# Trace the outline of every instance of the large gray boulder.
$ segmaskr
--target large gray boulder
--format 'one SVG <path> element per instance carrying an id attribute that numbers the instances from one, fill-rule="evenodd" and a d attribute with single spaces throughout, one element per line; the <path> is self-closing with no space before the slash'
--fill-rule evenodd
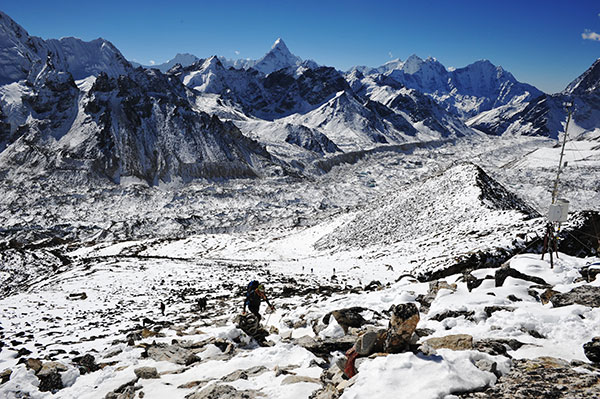
<path id="1" fill-rule="evenodd" d="M 600 288 L 587 285 L 583 285 L 575 288 L 566 293 L 561 293 L 553 295 L 550 299 L 554 307 L 559 307 L 577 304 L 593 307 L 600 307 Z"/>

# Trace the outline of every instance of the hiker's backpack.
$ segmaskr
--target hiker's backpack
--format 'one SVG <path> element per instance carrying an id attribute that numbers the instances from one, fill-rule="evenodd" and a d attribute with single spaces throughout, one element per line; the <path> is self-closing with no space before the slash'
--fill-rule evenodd
<path id="1" fill-rule="evenodd" d="M 255 280 L 253 280 L 248 284 L 247 291 L 247 296 L 248 296 L 256 290 L 259 286 L 259 281 Z"/>

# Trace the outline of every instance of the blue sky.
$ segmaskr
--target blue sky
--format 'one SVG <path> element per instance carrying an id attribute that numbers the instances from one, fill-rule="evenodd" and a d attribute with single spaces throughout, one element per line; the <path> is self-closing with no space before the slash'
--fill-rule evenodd
<path id="1" fill-rule="evenodd" d="M 49 38 L 73 36 L 88 40 L 103 37 L 117 46 L 126 58 L 145 64 L 165 62 L 179 52 L 188 52 L 202 58 L 217 54 L 232 58 L 258 58 L 268 51 L 275 39 L 282 37 L 292 52 L 300 57 L 345 70 L 354 65 L 378 66 L 393 58 L 407 59 L 413 53 L 422 57 L 433 56 L 447 67 L 461 67 L 480 59 L 487 59 L 513 73 L 518 80 L 532 84 L 549 93 L 560 91 L 571 81 L 585 71 L 600 55 L 600 1 L 511 0 L 501 1 L 352 1 L 307 0 L 299 2 L 249 0 L 245 1 L 120 1 L 84 2 L 78 1 L 36 1 L 7 1 L 0 8 L 33 35 Z"/>

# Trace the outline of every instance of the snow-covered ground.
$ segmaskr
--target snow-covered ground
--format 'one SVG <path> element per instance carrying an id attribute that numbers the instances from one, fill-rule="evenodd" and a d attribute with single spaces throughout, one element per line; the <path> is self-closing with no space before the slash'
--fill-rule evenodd
<path id="1" fill-rule="evenodd" d="M 295 341 L 303 337 L 339 337 L 344 331 L 333 321 L 325 328 L 322 317 L 334 310 L 359 306 L 371 325 L 387 327 L 387 310 L 396 303 L 414 303 L 431 288 L 403 274 L 416 272 L 432 257 L 449 264 L 459 254 L 515 244 L 516 237 L 507 238 L 512 229 L 539 234 L 539 219 L 521 220 L 523 215 L 480 197 L 470 177 L 474 168 L 463 163 L 472 161 L 542 214 L 550 196 L 559 151 L 547 139 L 475 137 L 429 148 L 374 153 L 353 164 L 337 164 L 329 173 L 307 179 L 279 178 L 196 183 L 186 186 L 70 187 L 59 181 L 24 182 L 1 181 L 0 216 L 4 241 L 9 247 L 2 252 L 4 285 L 13 287 L 0 298 L 0 370 L 12 369 L 10 380 L 0 386 L 0 397 L 102 398 L 135 379 L 134 370 L 143 366 L 156 367 L 160 378 L 137 380 L 135 390 L 146 398 L 183 397 L 229 386 L 257 398 L 305 398 L 324 388 L 322 376 L 334 369 L 335 354 L 323 360 Z M 513 339 L 522 345 L 507 352 L 514 359 L 550 356 L 587 363 L 582 346 L 600 331 L 600 311 L 592 306 L 574 305 L 556 308 L 531 296 L 544 292 L 536 284 L 509 276 L 501 287 L 495 287 L 494 269 L 478 269 L 472 275 L 485 280 L 470 292 L 460 274 L 447 277 L 447 283 L 457 283 L 456 290 L 441 288 L 417 327 L 431 331 L 422 339 L 468 333 L 474 341 Z M 343 398 L 382 397 L 442 397 L 455 393 L 485 389 L 513 367 L 509 357 L 472 350 L 458 351 L 439 349 L 436 354 L 404 353 L 360 359 L 358 377 L 344 383 Z M 579 141 L 569 148 L 569 164 L 561 177 L 562 195 L 571 200 L 572 210 L 597 209 L 600 193 L 592 173 L 598 168 L 594 145 Z M 600 282 L 581 282 L 579 270 L 599 258 L 580 259 L 561 254 L 553 269 L 537 255 L 524 253 L 509 260 L 511 268 L 544 279 L 555 291 L 566 292 L 579 285 L 600 286 Z M 241 310 L 245 285 L 254 277 L 265 282 L 276 311 L 263 319 L 273 346 L 259 347 L 234 325 L 233 319 Z M 53 394 L 37 390 L 38 378 L 19 359 L 57 360 L 68 368 L 61 374 L 64 388 Z M 200 359 L 188 364 L 145 356 L 153 342 L 191 351 Z M 403 222 L 392 210 L 398 203 L 415 218 L 407 234 L 378 226 Z M 90 353 L 103 368 L 81 376 L 72 359 Z M 352 245 L 352 225 L 359 220 L 370 234 L 364 245 Z M 496 363 L 497 375 L 476 366 L 483 361 Z M 208 297 L 207 311 L 198 311 L 197 298 Z M 128 345 L 131 335 L 142 330 L 145 323 L 148 331 Z M 375 279 L 381 284 L 379 290 L 363 289 Z M 446 311 L 458 312 L 458 316 L 435 320 Z M 413 196 L 422 209 L 407 206 Z M 418 212 L 433 212 L 430 219 L 418 217 Z M 485 307 L 502 306 L 489 315 Z M 440 228 L 451 222 L 461 228 Z M 349 237 L 347 244 L 331 237 Z M 442 192 L 446 200 L 431 201 Z M 160 302 L 167 306 L 164 317 L 160 310 Z M 483 217 L 476 223 L 473 212 Z M 62 239 L 47 242 L 52 235 Z"/>

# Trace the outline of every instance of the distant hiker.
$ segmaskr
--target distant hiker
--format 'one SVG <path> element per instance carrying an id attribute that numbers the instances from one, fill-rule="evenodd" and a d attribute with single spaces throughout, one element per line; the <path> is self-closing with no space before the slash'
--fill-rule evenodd
<path id="1" fill-rule="evenodd" d="M 313 268 L 309 269 L 311 270 L 311 275 L 313 272 Z"/>
<path id="2" fill-rule="evenodd" d="M 165 315 L 165 311 L 166 307 L 164 303 L 165 302 L 161 302 L 160 305 L 160 309 L 163 317 Z"/>
<path id="3" fill-rule="evenodd" d="M 202 297 L 197 300 L 197 306 L 200 311 L 203 312 L 206 310 L 207 302 L 207 301 L 206 297 Z"/>
<path id="4" fill-rule="evenodd" d="M 246 298 L 244 304 L 243 314 L 247 313 L 246 312 L 246 306 L 250 311 L 250 312 L 256 316 L 258 323 L 262 318 L 259 312 L 260 308 L 261 301 L 264 299 L 271 310 L 274 310 L 274 306 L 270 303 L 265 294 L 264 289 L 264 285 L 258 282 L 257 280 L 254 280 L 249 283 L 246 294 Z"/>

